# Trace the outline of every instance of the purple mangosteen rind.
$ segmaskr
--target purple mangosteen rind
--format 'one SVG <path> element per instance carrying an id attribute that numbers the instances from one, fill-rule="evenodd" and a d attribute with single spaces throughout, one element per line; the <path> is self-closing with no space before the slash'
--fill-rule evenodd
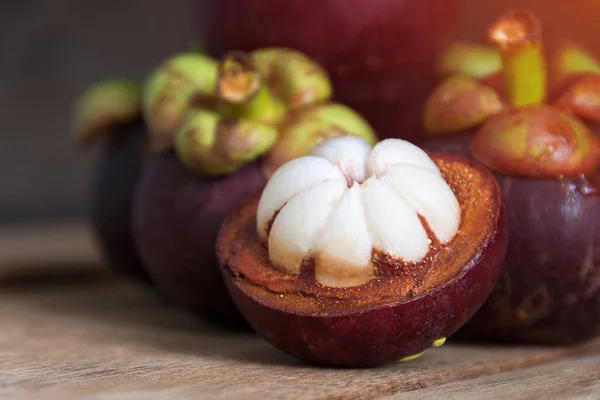
<path id="1" fill-rule="evenodd" d="M 242 327 L 246 324 L 228 296 L 219 272 L 214 247 L 217 233 L 222 221 L 238 201 L 259 191 L 265 182 L 257 162 L 248 164 L 236 173 L 213 179 L 201 178 L 189 171 L 177 158 L 173 152 L 152 155 L 145 167 L 135 192 L 133 219 L 134 235 L 142 259 L 158 291 L 168 302 L 191 310 L 223 326 Z"/>
<path id="2" fill-rule="evenodd" d="M 140 278 L 144 281 L 148 281 L 149 277 L 141 261 L 135 244 L 131 219 L 133 204 L 134 190 L 147 157 L 147 132 L 143 121 L 139 119 L 117 129 L 114 134 L 106 138 L 102 144 L 101 154 L 97 161 L 92 175 L 90 199 L 90 214 L 92 225 L 106 263 L 115 271 Z"/>
<path id="3" fill-rule="evenodd" d="M 427 349 L 439 346 L 471 318 L 488 297 L 500 277 L 507 244 L 507 226 L 506 215 L 497 183 L 489 172 L 475 163 L 456 156 L 447 156 L 449 160 L 462 159 L 467 171 L 476 171 L 486 177 L 485 181 L 490 187 L 492 201 L 486 206 L 492 210 L 491 229 L 484 234 L 485 239 L 474 251 L 473 256 L 450 277 L 426 291 L 413 297 L 401 297 L 394 300 L 385 296 L 379 282 L 352 289 L 359 293 L 370 293 L 379 300 L 339 299 L 328 299 L 326 287 L 321 288 L 322 294 L 292 292 L 288 289 L 280 291 L 263 283 L 257 283 L 248 272 L 255 268 L 265 271 L 271 265 L 256 232 L 256 212 L 258 198 L 251 199 L 235 209 L 222 226 L 217 244 L 217 251 L 225 283 L 237 307 L 254 329 L 280 350 L 309 363 L 332 366 L 372 366 L 397 361 L 409 361 Z M 269 282 L 269 272 L 256 272 L 264 281 Z"/>
<path id="4" fill-rule="evenodd" d="M 600 333 L 600 254 L 600 237 L 596 234 L 600 229 L 600 199 L 597 187 L 584 177 L 566 177 L 560 180 L 552 179 L 531 179 L 496 175 L 502 189 L 509 218 L 509 241 L 506 262 L 502 276 L 497 286 L 478 314 L 465 326 L 465 333 L 473 337 L 494 338 L 512 341 L 517 340 L 535 343 L 564 344 L 577 342 L 592 338 Z"/>

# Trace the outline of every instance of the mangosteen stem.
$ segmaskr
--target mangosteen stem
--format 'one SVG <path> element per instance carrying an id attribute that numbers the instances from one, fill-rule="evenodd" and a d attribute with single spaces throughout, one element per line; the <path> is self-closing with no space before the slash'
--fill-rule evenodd
<path id="1" fill-rule="evenodd" d="M 281 121 L 286 114 L 286 110 L 283 102 L 272 95 L 255 63 L 247 53 L 236 51 L 225 55 L 219 64 L 219 75 L 216 92 L 219 103 L 219 111 L 224 115 L 236 118 L 244 118 L 271 124 L 275 124 Z"/>
<path id="2" fill-rule="evenodd" d="M 83 147 L 89 146 L 103 135 L 109 134 L 118 126 L 132 121 L 141 115 L 142 110 L 140 85 L 132 81 L 115 79 L 101 82 L 90 87 L 80 96 L 75 105 L 72 125 L 73 135 L 78 146 Z"/>
<path id="3" fill-rule="evenodd" d="M 224 175 L 234 172 L 245 164 L 259 157 L 271 148 L 277 139 L 278 133 L 277 128 L 259 121 L 240 119 L 231 119 L 214 112 L 200 109 L 188 117 L 186 121 L 178 131 L 175 138 L 175 150 L 179 159 L 194 173 L 208 177 Z"/>
<path id="4" fill-rule="evenodd" d="M 544 103 L 547 93 L 547 69 L 542 41 L 542 26 L 540 21 L 534 14 L 524 11 L 511 11 L 500 18 L 491 29 L 489 33 L 490 40 L 499 48 L 502 57 L 507 99 L 514 106 L 523 106 Z"/>

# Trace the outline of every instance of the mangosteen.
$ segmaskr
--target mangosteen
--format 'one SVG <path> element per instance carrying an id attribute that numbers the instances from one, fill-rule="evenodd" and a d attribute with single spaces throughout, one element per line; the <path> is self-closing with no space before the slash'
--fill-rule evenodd
<path id="1" fill-rule="evenodd" d="M 259 192 L 274 169 L 291 158 L 305 155 L 317 144 L 329 137 L 344 135 L 359 135 L 372 143 L 376 140 L 372 129 L 361 117 L 343 105 L 329 102 L 331 91 L 328 76 L 319 65 L 301 53 L 286 49 L 261 49 L 252 53 L 230 52 L 218 61 L 196 54 L 179 55 L 160 66 L 149 80 L 145 100 L 145 114 L 151 128 L 151 144 L 154 152 L 144 170 L 135 194 L 134 228 L 136 243 L 153 282 L 163 297 L 221 325 L 236 327 L 245 323 L 229 297 L 219 270 L 215 252 L 215 244 L 218 230 L 226 216 L 237 203 Z"/>
<path id="2" fill-rule="evenodd" d="M 201 40 L 209 54 L 219 57 L 231 49 L 250 51 L 265 47 L 289 47 L 303 52 L 324 66 L 332 78 L 336 99 L 358 111 L 374 128 L 380 137 L 399 137 L 416 140 L 419 133 L 421 108 L 427 95 L 435 83 L 435 62 L 453 38 L 460 19 L 463 0 L 353 0 L 351 4 L 344 0 L 321 0 L 317 3 L 303 0 L 197 0 Z"/>
<path id="3" fill-rule="evenodd" d="M 360 138 L 347 136 L 328 140 L 316 147 L 310 155 L 290 161 L 276 171 L 261 193 L 239 205 L 225 221 L 219 233 L 217 252 L 225 281 L 235 303 L 252 327 L 276 347 L 306 362 L 334 366 L 371 366 L 399 360 L 411 361 L 429 348 L 439 346 L 469 319 L 487 298 L 500 276 L 507 242 L 505 215 L 499 188 L 492 174 L 477 163 L 460 156 L 440 153 L 429 155 L 414 145 L 399 139 L 387 139 L 372 147 Z"/>
<path id="4" fill-rule="evenodd" d="M 427 129 L 446 135 L 422 145 L 427 149 L 450 150 L 470 155 L 493 171 L 501 187 L 508 214 L 510 240 L 502 278 L 487 302 L 462 331 L 466 337 L 478 339 L 557 344 L 577 342 L 598 335 L 600 330 L 600 239 L 596 233 L 600 226 L 600 139 L 591 131 L 600 121 L 600 75 L 593 72 L 595 62 L 578 48 L 572 47 L 561 50 L 549 69 L 543 48 L 541 23 L 534 14 L 512 10 L 500 18 L 490 30 L 490 38 L 502 55 L 506 101 L 490 88 L 465 76 L 448 78 L 432 95 L 427 106 L 430 114 L 425 116 Z M 451 87 L 459 79 L 463 84 Z M 549 81 L 554 88 L 548 91 Z"/>
<path id="5" fill-rule="evenodd" d="M 108 80 L 94 85 L 85 91 L 76 103 L 73 126 L 77 143 L 80 147 L 86 148 L 101 141 L 102 148 L 94 170 L 91 188 L 91 205 L 90 210 L 92 226 L 107 264 L 115 271 L 147 281 L 148 277 L 139 257 L 133 238 L 131 222 L 133 192 L 147 154 L 147 138 L 145 125 L 142 116 L 141 93 L 140 86 L 132 82 L 124 80 Z"/>

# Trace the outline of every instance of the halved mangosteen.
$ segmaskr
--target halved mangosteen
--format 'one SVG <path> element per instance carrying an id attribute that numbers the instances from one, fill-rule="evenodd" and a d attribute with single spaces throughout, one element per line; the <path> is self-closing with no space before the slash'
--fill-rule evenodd
<path id="1" fill-rule="evenodd" d="M 372 148 L 359 138 L 344 137 L 327 140 L 315 148 L 311 155 L 288 162 L 276 171 L 260 195 L 242 204 L 223 222 L 217 242 L 217 252 L 226 284 L 237 306 L 250 324 L 276 347 L 307 362 L 325 365 L 366 366 L 413 358 L 429 348 L 440 345 L 472 316 L 486 299 L 500 276 L 507 243 L 505 214 L 499 188 L 492 174 L 477 163 L 456 155 L 438 153 L 429 155 L 416 146 L 399 139 L 387 139 Z"/>

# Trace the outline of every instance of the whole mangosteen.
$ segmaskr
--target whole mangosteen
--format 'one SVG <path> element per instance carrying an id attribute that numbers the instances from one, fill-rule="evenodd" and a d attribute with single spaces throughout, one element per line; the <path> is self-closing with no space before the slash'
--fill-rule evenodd
<path id="1" fill-rule="evenodd" d="M 124 80 L 110 80 L 93 85 L 82 94 L 75 106 L 73 126 L 78 147 L 86 148 L 101 141 L 102 149 L 94 169 L 91 188 L 91 205 L 90 210 L 92 225 L 106 262 L 116 271 L 147 280 L 148 278 L 140 259 L 134 242 L 131 221 L 133 192 L 148 152 L 147 145 L 147 134 L 142 115 L 141 92 L 140 86 L 132 82 Z"/>
<path id="2" fill-rule="evenodd" d="M 331 91 L 328 76 L 319 65 L 301 53 L 291 49 L 259 49 L 253 53 L 231 52 L 218 61 L 196 54 L 179 55 L 165 62 L 152 76 L 146 89 L 145 106 L 146 119 L 151 129 L 151 145 L 155 152 L 145 168 L 135 195 L 134 227 L 136 243 L 153 282 L 164 297 L 222 325 L 238 326 L 244 323 L 228 294 L 219 271 L 214 247 L 218 230 L 226 216 L 236 204 L 260 191 L 273 170 L 289 159 L 304 155 L 326 138 L 349 134 L 361 136 L 373 143 L 376 137 L 370 127 L 361 117 L 343 105 L 329 102 Z"/>
<path id="3" fill-rule="evenodd" d="M 490 31 L 490 38 L 496 45 L 502 57 L 506 101 L 491 88 L 463 75 L 449 78 L 432 95 L 427 106 L 426 123 L 429 131 L 456 135 L 444 136 L 423 145 L 427 148 L 469 154 L 495 172 L 505 200 L 509 222 L 509 243 L 504 274 L 489 299 L 463 331 L 467 337 L 541 343 L 569 343 L 588 339 L 600 333 L 600 239 L 596 233 L 600 228 L 600 202 L 598 180 L 600 173 L 600 141 L 592 130 L 600 121 L 600 75 L 593 72 L 582 72 L 595 68 L 593 60 L 576 47 L 563 48 L 549 69 L 542 44 L 541 24 L 534 14 L 512 10 L 498 20 Z M 552 82 L 553 89 L 548 93 L 548 82 Z"/>

